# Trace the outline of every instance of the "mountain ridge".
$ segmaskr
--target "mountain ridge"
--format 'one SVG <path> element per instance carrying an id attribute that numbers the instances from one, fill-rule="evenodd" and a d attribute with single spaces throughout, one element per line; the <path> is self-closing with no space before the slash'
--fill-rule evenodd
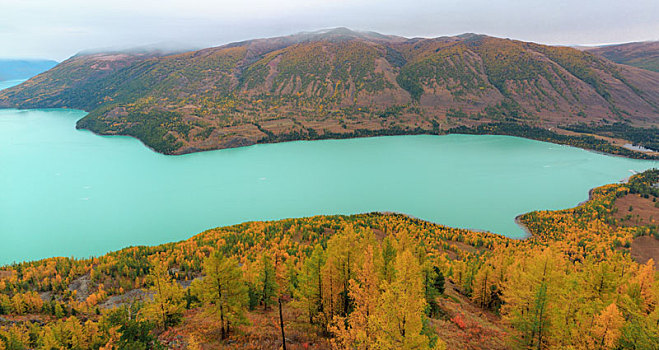
<path id="1" fill-rule="evenodd" d="M 605 45 L 596 47 L 582 48 L 586 51 L 606 58 L 617 63 L 633 66 L 657 72 L 659 72 L 659 41 L 644 41 L 642 42 L 634 42 L 621 44 Z"/>
<path id="2" fill-rule="evenodd" d="M 511 122 L 530 127 L 550 128 L 581 123 L 596 125 L 622 123 L 631 127 L 656 127 L 659 123 L 659 73 L 616 64 L 603 58 L 571 48 L 549 46 L 477 34 L 432 38 L 408 38 L 337 28 L 264 39 L 254 39 L 195 51 L 166 55 L 155 53 L 117 53 L 74 56 L 51 70 L 16 87 L 0 92 L 0 107 L 36 108 L 59 107 L 76 108 L 91 112 L 76 125 L 101 134 L 133 135 L 158 152 L 176 154 L 290 140 L 426 133 L 439 134 L 460 127 L 475 128 L 488 123 Z"/>

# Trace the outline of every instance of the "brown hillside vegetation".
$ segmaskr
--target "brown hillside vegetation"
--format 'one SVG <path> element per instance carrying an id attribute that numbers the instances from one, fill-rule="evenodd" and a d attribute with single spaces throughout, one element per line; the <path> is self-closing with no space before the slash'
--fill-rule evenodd
<path id="1" fill-rule="evenodd" d="M 632 259 L 634 241 L 658 234 L 657 225 L 627 226 L 614 217 L 617 200 L 631 194 L 658 198 L 659 169 L 633 176 L 627 184 L 606 185 L 593 190 L 589 201 L 569 210 L 531 212 L 520 217 L 533 235 L 527 240 L 513 240 L 494 234 L 451 228 L 396 214 L 375 213 L 349 216 L 322 216 L 266 222 L 254 222 L 208 230 L 184 241 L 152 247 L 133 247 L 91 259 L 54 258 L 2 267 L 0 285 L 0 349 L 51 348 L 94 349 L 209 349 L 230 348 L 277 349 L 286 344 L 287 349 L 327 348 L 392 349 L 559 349 L 655 349 L 659 347 L 659 278 L 652 259 L 641 265 Z"/>
<path id="2" fill-rule="evenodd" d="M 90 111 L 89 115 L 78 122 L 78 126 L 103 134 L 134 135 L 159 152 L 173 154 L 291 140 L 450 132 L 460 127 L 470 128 L 502 122 L 542 129 L 575 124 L 609 125 L 614 122 L 630 127 L 657 127 L 659 123 L 659 73 L 617 64 L 589 53 L 566 47 L 555 47 L 472 34 L 426 39 L 389 36 L 340 29 L 235 43 L 219 47 L 172 55 L 113 53 L 74 56 L 51 70 L 13 88 L 0 92 L 0 106 L 26 108 L 68 107 Z M 538 138 L 538 130 L 521 130 L 514 135 Z M 651 135 L 633 142 L 656 142 Z"/>

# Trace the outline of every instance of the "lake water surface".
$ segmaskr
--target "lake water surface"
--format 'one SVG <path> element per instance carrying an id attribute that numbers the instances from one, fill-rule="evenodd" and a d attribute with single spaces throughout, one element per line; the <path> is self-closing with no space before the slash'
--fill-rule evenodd
<path id="1" fill-rule="evenodd" d="M 75 110 L 30 110 L 0 109 L 0 264 L 53 256 L 87 257 L 131 245 L 156 244 L 184 239 L 209 228 L 254 220 L 269 220 L 325 214 L 347 214 L 374 211 L 396 211 L 446 225 L 492 231 L 511 237 L 523 237 L 524 233 L 514 222 L 515 215 L 534 210 L 571 207 L 586 199 L 590 188 L 623 179 L 638 171 L 658 166 L 657 162 L 633 160 L 599 154 L 575 148 L 505 136 L 407 136 L 283 143 L 175 156 L 156 154 L 133 138 L 100 136 L 74 128 L 75 122 L 86 113 Z"/>

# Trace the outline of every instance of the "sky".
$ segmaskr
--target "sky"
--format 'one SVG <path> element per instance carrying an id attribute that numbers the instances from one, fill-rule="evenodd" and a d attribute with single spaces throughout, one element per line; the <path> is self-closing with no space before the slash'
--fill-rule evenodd
<path id="1" fill-rule="evenodd" d="M 0 0 L 0 57 L 65 59 L 83 50 L 106 48 L 125 48 L 155 44 L 179 45 L 185 48 L 209 47 L 247 39 L 277 36 L 336 27 L 346 27 L 356 30 L 366 30 L 409 37 L 435 37 L 469 32 L 555 45 L 589 45 L 651 40 L 659 40 L 659 0 L 378 0 L 77 0 Z"/>

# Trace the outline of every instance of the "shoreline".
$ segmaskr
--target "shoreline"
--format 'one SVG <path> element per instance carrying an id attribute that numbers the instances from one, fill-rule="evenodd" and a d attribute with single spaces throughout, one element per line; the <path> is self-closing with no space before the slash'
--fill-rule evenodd
<path id="1" fill-rule="evenodd" d="M 535 237 L 530 230 L 520 221 L 520 217 L 528 213 L 518 214 L 514 219 L 515 223 L 526 233 L 526 236 L 518 238 L 512 238 L 500 233 L 480 229 L 457 227 L 448 225 L 423 219 L 406 213 L 391 211 L 373 211 L 353 214 L 323 214 L 299 217 L 290 217 L 274 220 L 253 220 L 245 221 L 231 225 L 212 227 L 196 233 L 184 239 L 180 240 L 163 242 L 151 245 L 128 245 L 119 249 L 106 251 L 105 253 L 73 258 L 80 259 L 93 259 L 136 247 L 155 247 L 168 244 L 174 244 L 186 241 L 205 232 L 216 229 L 243 225 L 258 222 L 268 223 L 294 219 L 307 219 L 317 217 L 342 216 L 348 217 L 355 216 L 382 215 L 403 216 L 409 219 L 447 228 L 467 231 L 467 233 L 482 233 L 501 237 L 512 240 L 524 240 Z M 14 265 L 27 264 L 51 259 L 68 258 L 72 256 L 50 256 L 31 260 L 15 261 L 8 263 L 0 263 L 0 272 L 6 267 Z M 576 205 L 575 207 L 579 206 L 591 199 L 590 195 L 595 188 L 589 190 L 589 199 Z"/>
<path id="2" fill-rule="evenodd" d="M 516 216 L 514 220 L 517 225 L 528 235 L 521 239 L 525 239 L 532 238 L 534 235 L 528 228 L 521 220 L 521 217 L 529 213 L 523 213 Z M 588 190 L 588 198 L 585 200 L 580 202 L 572 208 L 579 207 L 587 203 L 592 200 L 593 191 L 600 186 L 598 186 Z M 626 183 L 631 176 L 617 182 L 620 183 Z M 565 209 L 570 209 L 569 207 Z"/>
<path id="3" fill-rule="evenodd" d="M 514 219 L 514 222 L 526 233 L 526 237 L 520 238 L 520 240 L 524 240 L 527 239 L 532 238 L 535 236 L 533 234 L 525 224 L 521 221 L 521 217 L 529 213 L 518 214 Z"/>
<path id="4" fill-rule="evenodd" d="M 515 237 L 511 239 L 526 239 L 533 236 L 533 235 L 528 229 L 520 220 L 520 217 L 525 214 L 523 213 L 514 217 L 515 224 L 524 232 L 525 236 L 520 235 Z M 505 234 L 495 232 L 478 230 L 465 226 L 460 227 L 448 226 L 446 227 L 453 227 L 459 229 L 463 229 L 471 231 L 483 232 L 487 232 L 503 236 Z M 577 204 L 579 206 L 588 201 L 592 199 L 592 193 L 593 189 L 588 189 L 588 199 Z M 428 220 L 422 220 L 444 226 L 446 226 L 440 222 L 435 222 Z M 479 135 L 467 134 L 473 136 L 482 136 L 484 135 Z M 461 135 L 459 134 L 445 134 L 448 135 Z M 616 183 L 620 181 L 610 181 L 613 183 Z M 85 129 L 87 133 L 90 130 Z M 520 232 L 516 230 L 512 232 Z M 511 136 L 513 137 L 518 137 L 520 136 Z M 506 136 L 510 136 L 512 135 L 503 135 Z M 490 136 L 496 136 L 495 134 Z M 546 142 L 545 140 L 540 142 Z"/>
<path id="5" fill-rule="evenodd" d="M 100 136 L 116 136 L 131 137 L 136 139 L 153 152 L 169 156 L 179 156 L 189 154 L 228 149 L 248 147 L 257 145 L 304 141 L 339 140 L 391 136 L 409 136 L 428 135 L 433 136 L 456 135 L 490 135 L 515 137 L 542 142 L 577 148 L 599 154 L 639 160 L 659 161 L 659 154 L 655 152 L 645 152 L 626 148 L 607 141 L 607 145 L 619 150 L 626 151 L 627 154 L 612 153 L 596 149 L 545 138 L 520 135 L 503 131 L 499 132 L 480 132 L 475 128 L 470 128 L 463 125 L 449 129 L 439 130 L 431 130 L 419 128 L 405 130 L 396 128 L 390 129 L 357 129 L 341 134 L 317 134 L 313 136 L 294 138 L 289 139 L 285 135 L 278 135 L 281 139 L 261 139 L 255 140 L 244 138 L 238 138 L 237 142 L 215 145 L 209 148 L 202 149 L 192 146 L 177 149 L 172 152 L 164 152 L 157 149 L 148 144 L 139 136 L 126 133 L 112 133 L 99 131 L 86 127 L 77 125 L 81 120 L 88 116 L 90 112 L 79 109 L 66 107 L 32 108 L 0 107 L 0 110 L 5 109 L 25 110 L 38 109 L 75 109 L 88 113 L 75 122 L 74 129 L 79 130 L 85 130 Z M 556 135 L 565 135 L 546 129 L 519 123 L 519 126 L 531 128 L 549 132 Z M 580 134 L 575 137 L 594 137 L 588 134 Z M 480 125 L 495 124 L 491 122 Z"/>
<path id="6" fill-rule="evenodd" d="M 278 140 L 262 142 L 258 140 L 254 142 L 250 140 L 245 144 L 237 145 L 219 145 L 221 146 L 205 149 L 201 149 L 193 147 L 170 153 L 161 152 L 145 143 L 141 138 L 134 135 L 118 133 L 104 133 L 83 127 L 78 127 L 76 122 L 75 129 L 89 131 L 98 136 L 116 136 L 131 137 L 137 139 L 151 151 L 168 156 L 183 156 L 183 155 L 228 149 L 249 147 L 257 145 L 286 143 L 291 142 L 309 141 L 342 140 L 379 137 L 396 136 L 419 136 L 423 135 L 432 136 L 461 135 L 486 136 L 505 136 L 514 137 L 557 145 L 572 147 L 599 154 L 609 156 L 619 157 L 636 160 L 659 161 L 659 156 L 650 153 L 622 148 L 635 153 L 639 157 L 634 157 L 621 154 L 611 153 L 599 150 L 563 143 L 517 135 L 512 135 L 504 133 L 477 133 L 445 132 L 435 132 L 427 130 L 422 130 L 421 132 L 397 133 L 387 133 L 387 129 L 373 130 L 374 135 L 360 135 L 348 134 L 344 137 L 336 137 L 336 135 L 331 135 L 324 137 L 321 135 L 311 138 L 304 138 L 276 141 Z M 616 146 L 614 144 L 609 145 Z"/>
<path id="7" fill-rule="evenodd" d="M 538 210 L 527 212 L 515 216 L 514 221 L 524 232 L 526 236 L 518 238 L 514 238 L 508 237 L 503 234 L 479 229 L 455 227 L 419 218 L 410 214 L 392 211 L 378 211 L 350 214 L 323 214 L 301 217 L 288 217 L 283 219 L 273 220 L 253 220 L 241 222 L 233 225 L 213 227 L 196 233 L 189 237 L 178 241 L 163 242 L 155 245 L 129 245 L 117 250 L 108 251 L 103 254 L 96 255 L 92 255 L 85 257 L 78 257 L 81 259 L 91 259 L 100 257 L 135 247 L 154 247 L 166 244 L 180 243 L 190 239 L 207 231 L 215 229 L 243 225 L 248 223 L 261 222 L 267 223 L 291 219 L 302 219 L 323 216 L 359 216 L 375 214 L 382 215 L 398 215 L 406 217 L 410 219 L 424 222 L 435 225 L 453 229 L 489 234 L 502 237 L 513 240 L 527 240 L 535 236 L 521 220 L 522 216 Z M 70 258 L 63 256 L 53 256 L 30 260 L 26 260 L 19 262 L 15 261 L 11 263 L 4 264 L 0 264 L 0 271 L 7 266 L 36 262 L 50 259 L 65 258 Z M 588 199 L 579 203 L 576 205 L 566 209 L 575 208 L 581 206 L 592 200 L 592 195 L 594 190 L 600 186 L 592 188 L 588 190 Z M 629 177 L 618 182 L 624 184 Z"/>

